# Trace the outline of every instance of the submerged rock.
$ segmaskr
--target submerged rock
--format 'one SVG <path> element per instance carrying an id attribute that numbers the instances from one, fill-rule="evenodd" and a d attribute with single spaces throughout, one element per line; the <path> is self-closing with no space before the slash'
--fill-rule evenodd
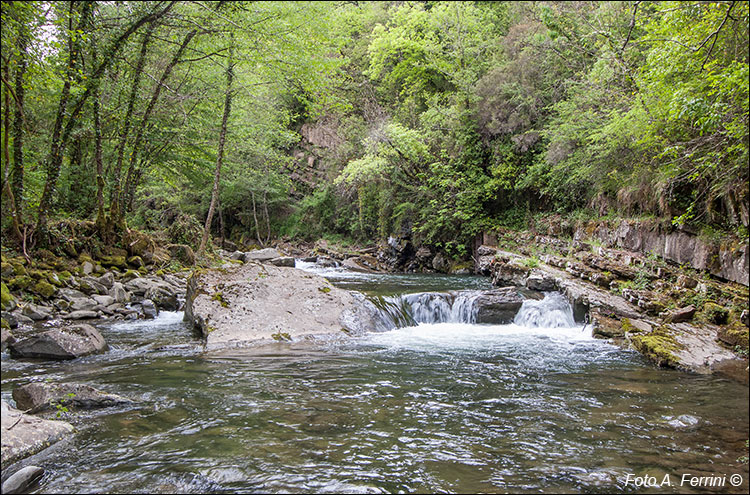
<path id="1" fill-rule="evenodd" d="M 24 385 L 13 390 L 12 395 L 18 407 L 23 410 L 32 413 L 53 409 L 58 404 L 62 406 L 86 409 L 108 407 L 132 403 L 130 399 L 118 395 L 105 393 L 89 385 L 81 384 L 57 384 L 37 382 Z"/>
<path id="2" fill-rule="evenodd" d="M 26 414 L 2 401 L 1 407 L 2 411 L 0 432 L 1 444 L 1 463 L 2 469 L 13 463 L 36 453 L 61 440 L 73 432 L 73 426 L 66 422 L 47 420 Z"/>
<path id="3" fill-rule="evenodd" d="M 9 348 L 11 356 L 17 358 L 40 358 L 58 360 L 66 360 L 106 351 L 108 347 L 102 335 L 91 325 L 79 324 L 74 326 L 52 329 L 10 344 Z"/>
<path id="4" fill-rule="evenodd" d="M 186 299 L 185 320 L 191 323 L 205 338 L 207 347 L 212 348 L 263 340 L 295 340 L 305 335 L 324 334 L 358 333 L 376 328 L 376 309 L 372 304 L 349 292 L 332 286 L 325 278 L 296 269 L 257 264 L 253 263 L 219 270 L 197 271 L 189 279 Z"/>
<path id="5" fill-rule="evenodd" d="M 2 493 L 7 494 L 17 494 L 26 492 L 44 475 L 45 471 L 44 469 L 38 466 L 26 466 L 9 477 L 2 485 Z"/>

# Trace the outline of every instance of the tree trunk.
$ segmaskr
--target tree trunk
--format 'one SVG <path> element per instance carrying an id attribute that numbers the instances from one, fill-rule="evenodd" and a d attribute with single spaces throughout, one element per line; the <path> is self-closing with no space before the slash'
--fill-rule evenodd
<path id="1" fill-rule="evenodd" d="M 104 200 L 103 196 L 104 180 L 102 154 L 102 137 L 100 111 L 100 94 L 98 88 L 93 96 L 93 113 L 95 141 L 95 150 L 94 159 L 96 171 L 97 195 L 97 210 L 96 225 L 99 232 L 102 232 L 106 223 L 104 209 Z M 94 54 L 94 63 L 96 63 L 96 58 Z"/>
<path id="2" fill-rule="evenodd" d="M 264 246 L 260 236 L 259 224 L 257 216 L 256 203 L 255 195 L 254 191 L 250 191 L 252 200 L 253 212 L 254 222 L 255 226 L 256 238 L 258 241 L 259 246 Z"/>
<path id="3" fill-rule="evenodd" d="M 197 254 L 199 258 L 203 256 L 207 245 L 212 220 L 219 193 L 220 176 L 223 160 L 228 121 L 231 109 L 232 95 L 233 67 L 233 46 L 231 46 L 226 71 L 227 81 L 225 94 L 224 109 L 220 134 L 219 139 L 218 152 L 211 199 L 203 234 L 198 252 Z"/>
<path id="4" fill-rule="evenodd" d="M 129 133 L 131 128 L 131 122 L 139 89 L 149 43 L 151 39 L 151 35 L 156 26 L 155 22 L 151 22 L 144 34 L 140 52 L 134 70 L 130 94 L 128 100 L 126 113 L 122 122 L 117 144 L 116 147 L 116 158 L 112 188 L 110 198 L 110 217 L 113 224 L 119 226 L 122 224 L 123 215 L 122 211 L 121 190 L 121 174 L 124 155 Z"/>
<path id="5" fill-rule="evenodd" d="M 193 37 L 197 34 L 197 30 L 193 29 L 188 33 L 172 59 L 163 72 L 153 91 L 152 96 L 137 129 L 131 152 L 129 165 L 125 187 L 125 195 L 129 198 L 133 198 L 136 181 L 135 177 L 140 175 L 135 172 L 138 155 L 140 150 L 140 146 L 151 114 L 156 105 L 162 89 L 166 81 Z"/>
<path id="6" fill-rule="evenodd" d="M 45 238 L 47 218 L 56 189 L 62 163 L 64 148 L 64 143 L 62 139 L 63 124 L 68 104 L 71 84 L 75 71 L 75 65 L 78 58 L 78 52 L 80 48 L 80 36 L 73 36 L 74 2 L 71 1 L 69 9 L 68 32 L 68 63 L 55 121 L 50 147 L 50 152 L 46 161 L 46 169 L 47 177 L 38 209 L 37 230 Z M 92 6 L 92 2 L 84 2 L 78 27 L 82 27 L 82 22 L 88 17 L 88 13 Z"/>
<path id="7" fill-rule="evenodd" d="M 28 37 L 25 26 L 19 24 L 18 36 L 17 40 L 18 60 L 15 72 L 15 90 L 16 102 L 13 126 L 13 141 L 14 155 L 13 166 L 11 174 L 11 186 L 14 194 L 16 207 L 18 208 L 17 215 L 23 211 L 24 193 L 24 176 L 23 143 L 24 99 L 25 90 L 24 87 L 24 77 L 27 67 L 27 59 Z"/>
<path id="8" fill-rule="evenodd" d="M 6 195 L 9 208 L 3 208 L 3 211 L 9 211 L 12 220 L 11 225 L 13 234 L 17 239 L 20 246 L 23 241 L 23 236 L 20 231 L 20 227 L 18 215 L 18 211 L 11 186 L 9 165 L 10 161 L 9 144 L 10 114 L 10 91 L 8 87 L 4 86 L 4 102 L 5 106 L 3 142 L 3 158 L 6 165 L 4 176 L 2 179 L 3 186 L 1 191 Z M 6 63 L 3 69 L 6 81 L 9 80 L 9 71 L 10 73 L 9 63 Z M 6 202 L 3 202 L 4 207 Z"/>
<path id="9" fill-rule="evenodd" d="M 266 228 L 267 230 L 266 235 L 265 246 L 269 244 L 271 237 L 270 218 L 268 210 L 267 189 L 265 189 L 263 193 L 263 197 L 264 211 L 266 222 Z"/>
<path id="10" fill-rule="evenodd" d="M 78 98 L 68 116 L 68 120 L 63 132 L 61 133 L 63 119 L 68 102 L 71 76 L 66 78 L 67 91 L 64 86 L 59 107 L 50 147 L 50 152 L 46 160 L 47 178 L 39 206 L 36 230 L 41 234 L 41 239 L 45 238 L 47 217 L 51 209 L 52 201 L 57 187 L 65 146 L 76 124 L 76 120 L 87 100 L 98 87 L 105 71 L 128 38 L 144 24 L 154 21 L 167 13 L 176 2 L 172 1 L 165 7 L 159 11 L 152 12 L 133 22 L 108 48 L 103 54 L 102 60 L 89 79 L 89 83 L 82 96 Z M 87 20 L 92 2 L 84 2 L 82 21 Z M 77 35 L 75 44 L 70 44 L 71 48 L 82 38 Z M 72 52 L 69 60 L 74 60 Z M 157 7 L 161 7 L 161 2 Z M 86 27 L 82 23 L 81 27 Z"/>

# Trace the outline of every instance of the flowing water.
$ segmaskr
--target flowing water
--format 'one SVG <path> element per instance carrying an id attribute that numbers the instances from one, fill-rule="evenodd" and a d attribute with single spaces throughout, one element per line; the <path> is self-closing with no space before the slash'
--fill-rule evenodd
<path id="1" fill-rule="evenodd" d="M 654 368 L 639 355 L 592 338 L 589 330 L 575 321 L 564 299 L 555 294 L 526 302 L 513 323 L 506 325 L 472 325 L 471 297 L 480 289 L 489 288 L 483 278 L 373 275 L 337 271 L 325 273 L 339 285 L 366 291 L 385 308 L 401 307 L 403 320 L 388 317 L 392 329 L 349 340 L 290 343 L 206 353 L 181 321 L 181 313 L 162 313 L 156 321 L 112 324 L 101 329 L 113 349 L 108 354 L 59 363 L 2 359 L 2 396 L 8 401 L 12 388 L 30 380 L 79 381 L 136 399 L 134 406 L 69 414 L 79 433 L 40 461 L 47 470 L 40 492 L 331 492 L 370 493 L 429 492 L 641 492 L 627 476 L 652 476 L 659 484 L 667 478 L 673 485 L 647 489 L 654 493 L 747 493 L 748 464 L 736 461 L 748 451 L 748 387 L 725 379 Z M 679 486 L 683 475 L 727 477 L 722 488 Z M 743 477 L 742 485 L 733 489 L 728 480 L 733 473 Z"/>

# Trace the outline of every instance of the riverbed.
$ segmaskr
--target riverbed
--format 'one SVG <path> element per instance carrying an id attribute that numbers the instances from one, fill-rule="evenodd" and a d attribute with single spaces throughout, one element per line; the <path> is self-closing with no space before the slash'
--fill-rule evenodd
<path id="1" fill-rule="evenodd" d="M 45 493 L 96 492 L 243 492 L 384 493 L 417 492 L 504 493 L 640 491 L 629 480 L 647 475 L 673 484 L 649 490 L 655 493 L 744 493 L 748 487 L 748 464 L 737 459 L 747 453 L 749 387 L 726 379 L 657 368 L 638 354 L 591 337 L 590 329 L 572 319 L 536 324 L 478 325 L 463 321 L 419 322 L 412 326 L 352 338 L 320 339 L 252 348 L 207 352 L 182 321 L 182 314 L 163 312 L 157 320 L 109 324 L 100 328 L 112 349 L 109 353 L 68 362 L 15 361 L 2 354 L 2 396 L 8 401 L 13 388 L 30 380 L 79 381 L 137 400 L 136 405 L 66 414 L 79 431 L 72 440 L 41 460 L 47 472 L 38 491 Z M 330 270 L 326 273 L 336 285 L 384 298 L 405 293 L 489 289 L 486 278 L 413 275 L 372 275 Z M 684 475 L 727 477 L 724 487 L 679 486 Z M 731 487 L 730 474 L 743 476 L 742 486 Z"/>

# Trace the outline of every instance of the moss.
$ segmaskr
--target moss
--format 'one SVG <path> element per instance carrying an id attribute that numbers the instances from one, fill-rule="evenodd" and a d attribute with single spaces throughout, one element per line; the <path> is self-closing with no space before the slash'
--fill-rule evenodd
<path id="1" fill-rule="evenodd" d="M 48 275 L 48 271 L 38 270 L 37 269 L 33 269 L 28 271 L 28 275 L 36 280 L 46 280 Z"/>
<path id="2" fill-rule="evenodd" d="M 51 284 L 57 287 L 62 287 L 64 284 L 61 280 L 58 274 L 54 272 L 52 272 L 48 274 L 47 281 Z"/>
<path id="3" fill-rule="evenodd" d="M 329 287 L 319 287 L 318 290 L 323 293 L 329 293 L 331 290 L 331 288 Z"/>
<path id="4" fill-rule="evenodd" d="M 0 273 L 1 271 L 3 277 L 5 278 L 14 276 L 16 273 L 16 271 L 14 267 L 11 263 L 6 262 L 2 262 L 0 265 Z"/>
<path id="5" fill-rule="evenodd" d="M 18 276 L 13 278 L 8 281 L 8 287 L 15 290 L 26 290 L 33 286 L 35 282 L 34 279 L 28 276 Z"/>
<path id="6" fill-rule="evenodd" d="M 291 337 L 289 333 L 285 332 L 278 331 L 278 332 L 271 334 L 271 336 L 274 340 L 281 341 L 292 341 Z"/>
<path id="7" fill-rule="evenodd" d="M 721 325 L 726 324 L 728 319 L 729 311 L 725 308 L 713 302 L 707 302 L 700 311 L 700 315 L 702 319 L 710 323 Z"/>
<path id="8" fill-rule="evenodd" d="M 749 334 L 748 327 L 737 321 L 731 322 L 731 324 L 721 328 L 718 333 L 718 336 L 721 341 L 733 347 L 737 347 L 741 350 L 748 351 L 749 347 Z"/>
<path id="9" fill-rule="evenodd" d="M 645 334 L 639 334 L 631 336 L 630 340 L 634 347 L 640 352 L 660 366 L 669 367 L 677 367 L 679 364 L 679 360 L 674 353 L 682 348 L 675 340 L 667 327 L 661 326 L 649 333 Z"/>
<path id="10" fill-rule="evenodd" d="M 215 301 L 218 301 L 223 308 L 227 308 L 229 306 L 228 302 L 224 299 L 222 292 L 218 291 L 218 292 L 214 293 L 211 299 Z"/>
<path id="11" fill-rule="evenodd" d="M 15 271 L 15 276 L 20 276 L 27 275 L 27 271 L 23 263 L 17 262 L 11 262 L 11 264 Z"/>
<path id="12" fill-rule="evenodd" d="M 133 270 L 129 269 L 122 275 L 121 280 L 124 282 L 126 282 L 139 277 L 139 273 Z"/>
<path id="13" fill-rule="evenodd" d="M 58 277 L 63 283 L 67 283 L 70 279 L 72 275 L 69 271 L 65 270 L 58 273 Z"/>
<path id="14" fill-rule="evenodd" d="M 631 322 L 629 318 L 623 318 L 621 321 L 621 325 L 624 332 L 629 333 L 639 333 L 640 329 L 634 326 Z"/>
<path id="15" fill-rule="evenodd" d="M 10 330 L 10 325 L 8 321 L 4 318 L 0 318 L 0 328 L 8 330 Z"/>
<path id="16" fill-rule="evenodd" d="M 102 256 L 100 261 L 102 266 L 109 267 L 115 267 L 123 269 L 127 269 L 127 262 L 125 256 L 112 255 L 110 256 Z"/>
<path id="17" fill-rule="evenodd" d="M 164 270 L 160 269 L 155 272 L 156 277 L 157 276 L 163 276 L 165 274 Z"/>
<path id="18" fill-rule="evenodd" d="M 8 311 L 14 309 L 16 305 L 15 299 L 10 292 L 8 286 L 4 283 L 0 283 L 0 308 L 5 311 Z"/>
<path id="19" fill-rule="evenodd" d="M 127 263 L 132 266 L 136 268 L 139 268 L 145 266 L 145 264 L 143 260 L 140 256 L 132 256 L 127 259 Z"/>
<path id="20" fill-rule="evenodd" d="M 40 281 L 34 286 L 33 291 L 47 299 L 52 297 L 55 293 L 57 289 L 51 284 L 45 281 Z"/>

